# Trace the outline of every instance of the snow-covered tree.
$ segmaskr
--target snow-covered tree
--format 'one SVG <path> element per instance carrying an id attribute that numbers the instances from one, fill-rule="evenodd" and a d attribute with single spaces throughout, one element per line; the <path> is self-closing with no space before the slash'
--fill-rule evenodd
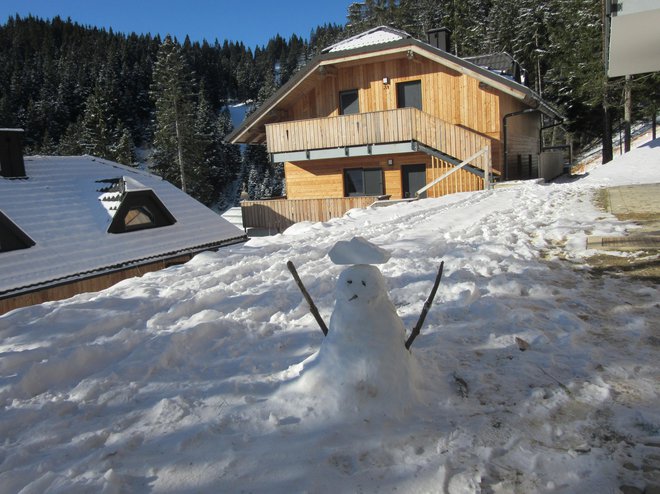
<path id="1" fill-rule="evenodd" d="M 187 176 L 192 165 L 190 161 L 194 155 L 195 148 L 194 133 L 194 99 L 192 75 L 179 45 L 168 35 L 159 48 L 154 68 L 151 94 L 155 104 L 155 120 L 153 168 L 166 179 L 187 192 Z"/>

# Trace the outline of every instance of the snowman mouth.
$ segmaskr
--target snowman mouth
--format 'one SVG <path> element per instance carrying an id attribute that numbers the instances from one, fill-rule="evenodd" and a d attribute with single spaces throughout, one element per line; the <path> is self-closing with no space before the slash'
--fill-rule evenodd
<path id="1" fill-rule="evenodd" d="M 350 298 L 349 297 L 348 301 L 352 301 L 358 298 L 358 295 L 356 294 L 354 295 Z"/>

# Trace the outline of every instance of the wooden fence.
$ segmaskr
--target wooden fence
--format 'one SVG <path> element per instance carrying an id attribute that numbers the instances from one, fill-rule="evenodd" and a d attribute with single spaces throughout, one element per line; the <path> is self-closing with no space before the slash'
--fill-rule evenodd
<path id="1" fill-rule="evenodd" d="M 377 196 L 360 196 L 358 197 L 314 199 L 305 199 L 293 200 L 281 199 L 242 201 L 241 206 L 243 218 L 243 227 L 248 228 L 263 228 L 274 229 L 281 232 L 293 224 L 302 221 L 322 222 L 343 216 L 350 209 L 367 207 L 377 200 Z"/>

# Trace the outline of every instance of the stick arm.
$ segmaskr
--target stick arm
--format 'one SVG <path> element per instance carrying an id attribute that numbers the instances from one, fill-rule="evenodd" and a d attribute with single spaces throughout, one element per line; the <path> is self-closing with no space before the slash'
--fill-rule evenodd
<path id="1" fill-rule="evenodd" d="M 423 309 L 417 322 L 405 344 L 406 349 L 409 349 L 415 339 L 419 334 L 428 312 L 431 306 L 439 286 L 442 276 L 444 265 L 444 261 L 442 261 L 439 268 L 433 287 L 429 296 L 424 304 Z"/>
<path id="2" fill-rule="evenodd" d="M 327 337 L 328 329 L 319 312 L 311 297 L 302 282 L 293 263 L 289 260 L 287 263 L 287 267 L 291 273 L 296 283 L 303 295 L 309 307 L 311 312 L 321 329 L 325 336 Z"/>

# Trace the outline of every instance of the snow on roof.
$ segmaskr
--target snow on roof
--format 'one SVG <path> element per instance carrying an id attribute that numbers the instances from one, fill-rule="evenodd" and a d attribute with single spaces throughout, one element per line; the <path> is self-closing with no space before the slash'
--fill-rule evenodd
<path id="1" fill-rule="evenodd" d="M 392 42 L 411 37 L 411 35 L 404 31 L 385 26 L 379 26 L 334 44 L 322 50 L 322 53 L 326 53 L 342 51 Z"/>
<path id="2" fill-rule="evenodd" d="M 16 180 L 0 179 L 0 210 L 36 242 L 29 248 L 0 253 L 0 294 L 61 280 L 75 279 L 83 274 L 117 267 L 152 258 L 162 258 L 244 239 L 244 233 L 221 217 L 166 181 L 150 173 L 89 156 L 73 157 L 25 157 L 25 163 L 28 179 Z M 119 234 L 107 233 L 123 191 L 111 186 L 121 182 L 124 191 L 131 191 L 151 189 L 176 219 L 173 225 L 127 232 Z"/>

